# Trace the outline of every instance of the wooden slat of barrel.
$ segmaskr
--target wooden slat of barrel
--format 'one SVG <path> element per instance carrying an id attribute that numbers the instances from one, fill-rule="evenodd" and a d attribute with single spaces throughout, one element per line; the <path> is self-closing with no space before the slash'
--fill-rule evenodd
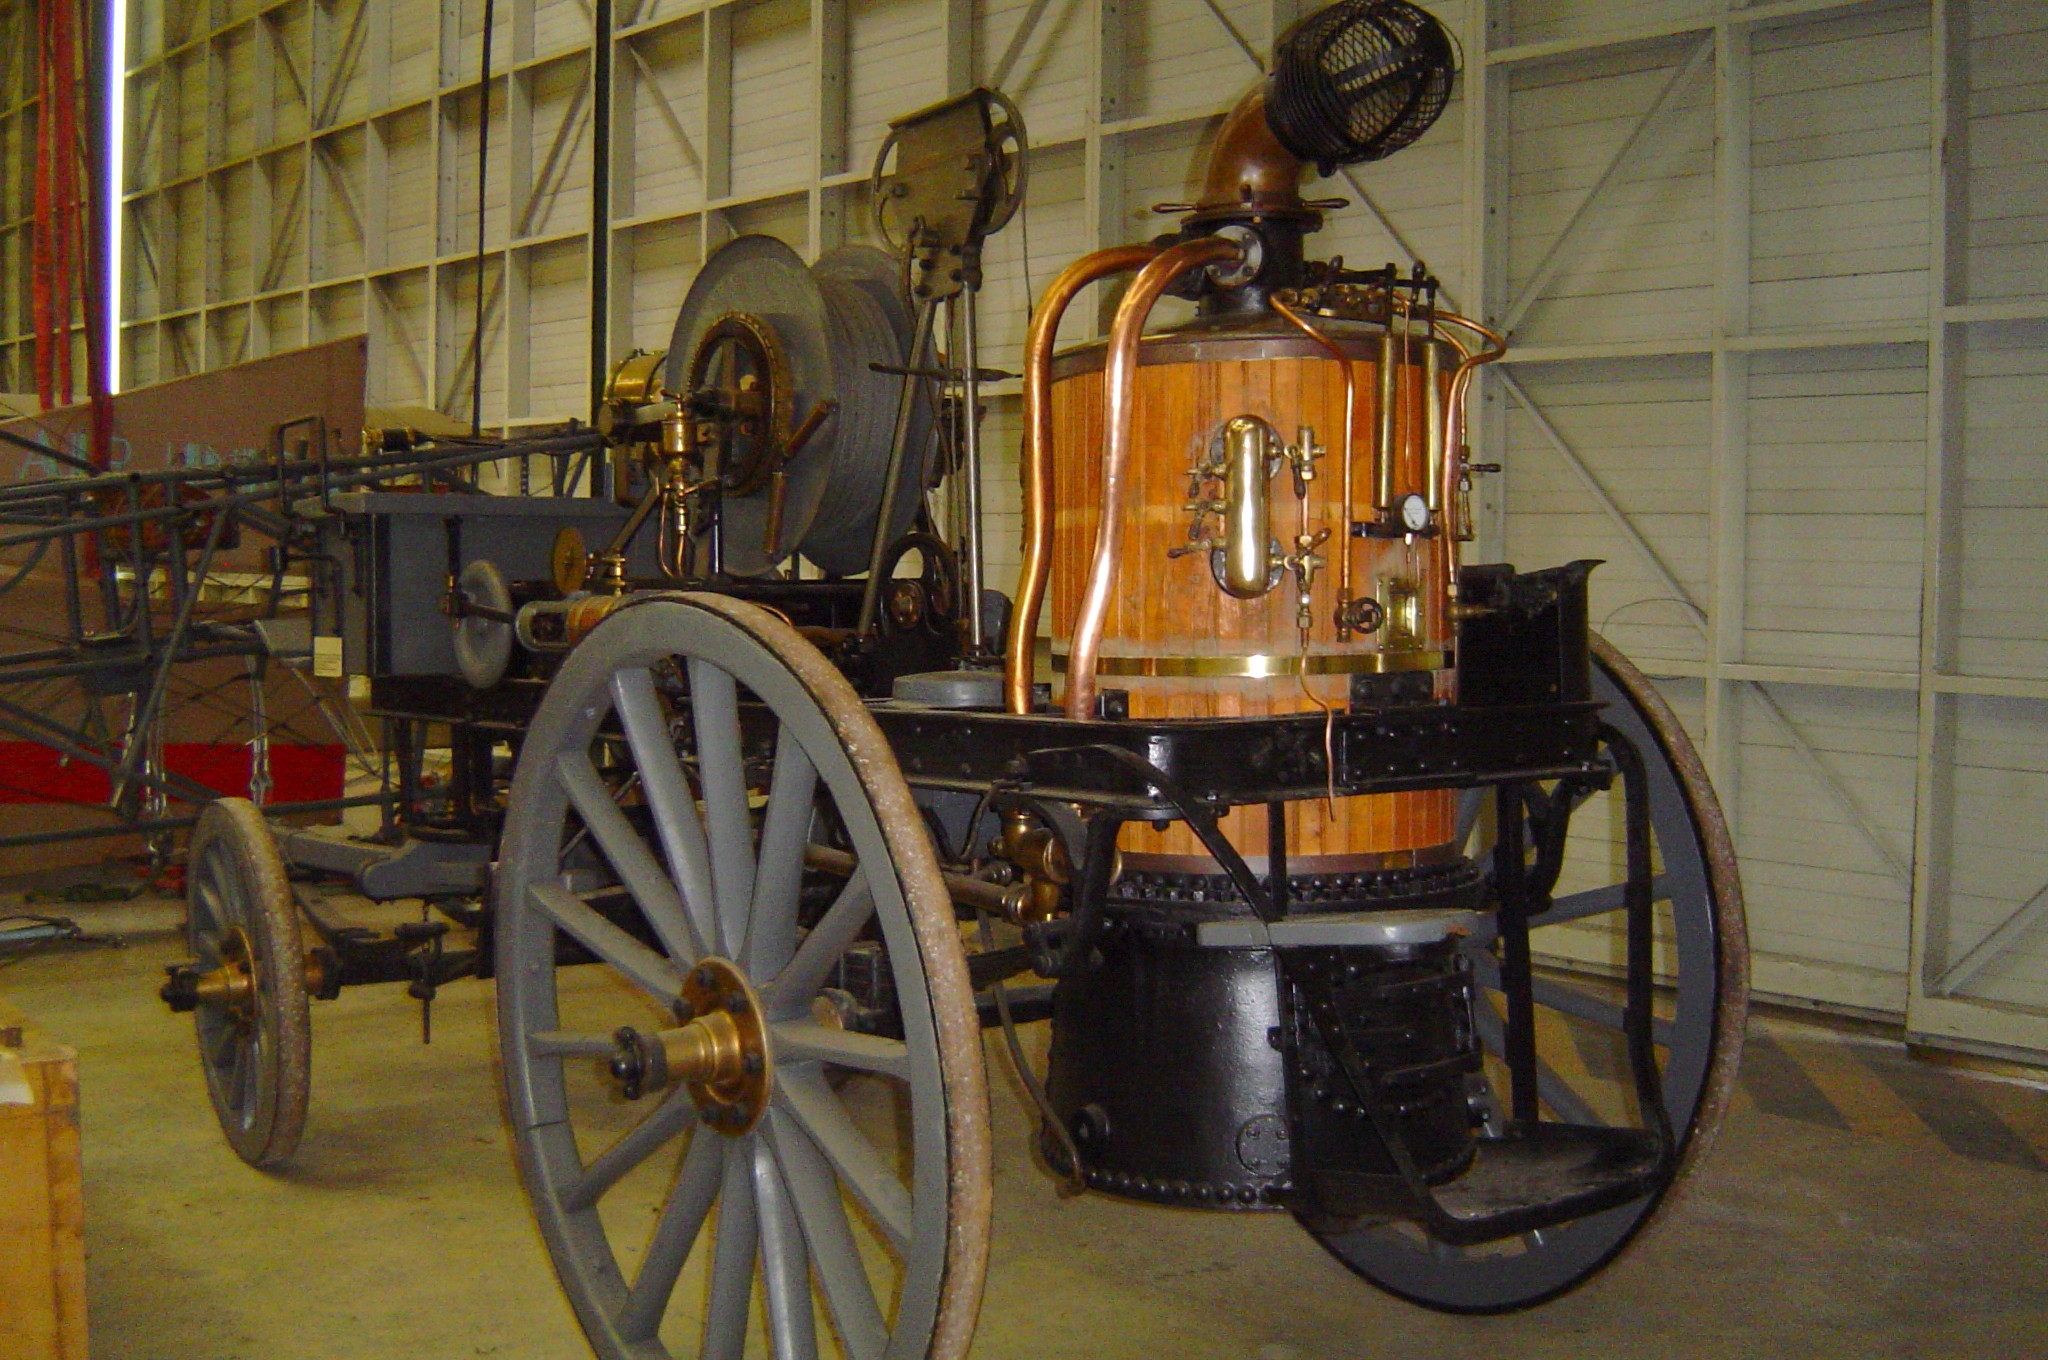
<path id="1" fill-rule="evenodd" d="M 1344 532 L 1347 519 L 1371 517 L 1373 488 L 1370 451 L 1377 424 L 1377 364 L 1354 360 L 1356 453 L 1352 516 L 1341 513 L 1343 369 L 1331 358 L 1284 358 L 1144 365 L 1137 370 L 1124 548 L 1107 618 L 1102 656 L 1298 655 L 1295 593 L 1291 576 L 1260 599 L 1236 600 L 1216 586 L 1205 554 L 1167 555 L 1188 540 L 1188 469 L 1224 420 L 1240 414 L 1258 415 L 1291 442 L 1306 424 L 1330 453 L 1317 466 L 1304 524 L 1285 468 L 1273 477 L 1272 534 L 1290 552 L 1297 533 L 1329 528 L 1324 568 L 1312 583 L 1312 652 L 1376 652 L 1376 637 L 1340 647 L 1331 637 L 1339 550 L 1352 552 L 1355 593 L 1378 595 L 1387 572 L 1415 577 L 1422 590 L 1424 647 L 1442 651 L 1445 551 L 1440 539 L 1351 541 Z M 1056 474 L 1053 574 L 1049 594 L 1056 653 L 1064 654 L 1092 558 L 1102 495 L 1103 374 L 1098 370 L 1073 374 L 1053 385 Z M 1442 845 L 1454 835 L 1453 799 L 1446 791 L 1340 798 L 1333 812 L 1321 799 L 1288 808 L 1289 854 L 1303 873 L 1316 871 L 1315 858 L 1421 849 Z M 1235 717 L 1299 712 L 1348 703 L 1348 676 L 1323 676 L 1300 678 L 1235 680 L 1104 675 L 1102 685 L 1127 690 L 1133 717 Z M 1399 375 L 1403 431 L 1396 490 L 1421 490 L 1424 471 L 1420 365 L 1404 364 Z M 1201 856 L 1200 842 L 1183 826 L 1160 832 L 1133 827 L 1122 842 L 1128 855 Z M 1267 854 L 1265 814 L 1255 809 L 1230 813 L 1223 829 L 1242 853 L 1259 858 Z"/>

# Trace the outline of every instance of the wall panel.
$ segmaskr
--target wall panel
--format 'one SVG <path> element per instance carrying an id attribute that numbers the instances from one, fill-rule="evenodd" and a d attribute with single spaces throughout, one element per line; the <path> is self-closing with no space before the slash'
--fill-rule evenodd
<path id="1" fill-rule="evenodd" d="M 1936 989 L 1942 971 L 2048 876 L 1999 857 L 1998 801 L 2031 816 L 2041 777 L 2024 732 L 2048 703 L 2048 535 L 2040 532 L 2048 339 L 2048 20 L 2040 6 L 1988 0 L 1843 0 L 1761 5 L 1708 0 L 1473 0 L 1436 6 L 1457 28 L 1468 67 L 1449 112 L 1416 148 L 1310 189 L 1354 200 L 1314 245 L 1358 265 L 1425 256 L 1461 307 L 1515 330 L 1517 360 L 1481 386 L 1475 456 L 1508 468 L 1482 491 L 1489 554 L 1531 565 L 1596 556 L 1593 621 L 1660 678 L 1721 780 L 1750 877 L 1763 991 L 1897 1015 L 1942 1041 L 2048 1047 L 2038 938 L 1951 996 Z M 1031 295 L 1079 253 L 1164 230 L 1150 204 L 1187 197 L 1222 111 L 1253 78 L 1252 60 L 1303 3 L 1205 0 L 712 0 L 619 0 L 614 199 L 595 216 L 612 249 L 611 350 L 663 346 L 698 261 L 732 234 L 767 231 L 808 255 L 866 235 L 868 162 L 889 118 L 996 76 L 1025 112 L 1036 145 L 1030 205 L 988 249 L 982 330 L 985 363 L 1015 370 Z M 131 380 L 155 379 L 358 328 L 370 334 L 373 399 L 469 407 L 481 0 L 308 0 L 195 7 L 146 0 L 131 35 L 123 351 Z M 588 415 L 591 19 L 580 0 L 501 0 L 493 65 L 484 422 L 521 427 Z M 1017 394 L 1001 383 L 990 392 L 986 489 L 992 582 L 1015 571 Z M 1613 850 L 1597 808 L 1579 831 L 1588 862 Z M 1096 334 L 1103 314 L 1091 299 L 1069 313 L 1065 340 Z M 0 150 L 21 136 L 0 66 Z M 0 355 L 25 355 L 16 303 Z"/>

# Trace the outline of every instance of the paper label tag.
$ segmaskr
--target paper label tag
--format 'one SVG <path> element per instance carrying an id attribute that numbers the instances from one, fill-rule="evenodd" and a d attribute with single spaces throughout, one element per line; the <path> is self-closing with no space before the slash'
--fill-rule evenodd
<path id="1" fill-rule="evenodd" d="M 313 673 L 318 678 L 340 678 L 343 674 L 343 648 L 341 636 L 314 636 L 312 645 Z"/>
<path id="2" fill-rule="evenodd" d="M 34 1105 L 36 1099 L 34 1091 L 28 1080 L 19 1057 L 13 1053 L 0 1050 L 0 1105 Z"/>

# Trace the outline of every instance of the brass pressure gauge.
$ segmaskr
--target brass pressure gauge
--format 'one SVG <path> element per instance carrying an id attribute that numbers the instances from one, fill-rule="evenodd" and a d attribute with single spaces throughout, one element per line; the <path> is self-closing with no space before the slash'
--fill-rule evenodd
<path id="1" fill-rule="evenodd" d="M 1425 497 L 1416 493 L 1410 493 L 1398 499 L 1395 509 L 1399 524 L 1404 531 L 1411 534 L 1419 534 L 1428 530 L 1431 523 L 1431 513 Z"/>

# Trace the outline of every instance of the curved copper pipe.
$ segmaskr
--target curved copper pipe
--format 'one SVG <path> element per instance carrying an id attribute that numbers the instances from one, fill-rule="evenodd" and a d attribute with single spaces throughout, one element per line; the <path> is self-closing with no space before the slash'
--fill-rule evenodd
<path id="1" fill-rule="evenodd" d="M 1208 160 L 1203 191 L 1195 210 L 1202 213 L 1246 207 L 1268 212 L 1301 212 L 1303 208 L 1299 188 L 1304 169 L 1302 162 L 1282 145 L 1272 131 L 1266 116 L 1266 88 L 1263 82 L 1245 95 L 1226 116 Z"/>
<path id="2" fill-rule="evenodd" d="M 1058 329 L 1067 305 L 1091 282 L 1142 267 L 1160 253 L 1159 246 L 1133 245 L 1100 250 L 1071 263 L 1047 288 L 1031 320 L 1026 339 L 1022 386 L 1025 439 L 1023 469 L 1023 563 L 1005 651 L 1005 700 L 1008 711 L 1021 714 L 1030 712 L 1035 636 L 1050 573 L 1054 485 L 1049 371 Z"/>
<path id="3" fill-rule="evenodd" d="M 1458 452 L 1463 445 L 1466 395 L 1472 375 L 1478 367 L 1497 361 L 1506 354 L 1508 346 L 1504 336 L 1481 324 L 1453 313 L 1439 313 L 1436 318 L 1439 323 L 1454 325 L 1475 333 L 1485 341 L 1487 347 L 1474 354 L 1459 347 L 1464 356 L 1453 374 L 1445 400 L 1448 413 L 1445 422 L 1445 454 L 1442 471 L 1441 504 L 1448 509 L 1457 505 L 1456 494 L 1461 462 Z M 1455 555 L 1455 533 L 1470 529 L 1465 525 L 1453 525 L 1452 551 Z"/>
<path id="4" fill-rule="evenodd" d="M 1091 718 L 1096 692 L 1096 667 L 1123 536 L 1124 480 L 1130 453 L 1134 380 L 1141 334 L 1156 301 L 1181 274 L 1198 267 L 1243 259 L 1240 246 L 1232 240 L 1210 237 L 1181 243 L 1162 252 L 1140 271 L 1118 308 L 1111 331 L 1105 367 L 1105 442 L 1101 512 L 1087 586 L 1070 646 L 1065 703 L 1068 718 Z"/>
<path id="5" fill-rule="evenodd" d="M 1285 303 L 1275 297 L 1271 304 L 1276 311 L 1305 334 L 1339 363 L 1344 383 L 1344 431 L 1342 459 L 1340 521 L 1333 534 L 1338 560 L 1338 601 L 1340 613 L 1352 600 L 1352 569 L 1350 527 L 1354 513 L 1354 484 L 1353 455 L 1356 385 L 1350 358 L 1336 342 Z M 1349 631 L 1340 624 L 1340 634 L 1347 636 Z"/>

